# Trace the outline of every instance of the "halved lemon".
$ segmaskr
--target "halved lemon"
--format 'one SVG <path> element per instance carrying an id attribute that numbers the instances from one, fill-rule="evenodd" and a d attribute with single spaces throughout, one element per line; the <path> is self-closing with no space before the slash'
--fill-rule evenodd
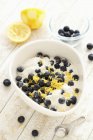
<path id="1" fill-rule="evenodd" d="M 7 35 L 10 40 L 17 43 L 21 43 L 25 41 L 29 38 L 31 34 L 31 30 L 29 26 L 21 22 L 16 22 L 18 23 L 14 23 L 9 26 L 7 31 Z"/>
<path id="2" fill-rule="evenodd" d="M 45 12 L 43 10 L 35 8 L 29 8 L 27 9 L 26 9 L 22 11 L 21 12 L 21 16 L 22 20 L 25 24 L 30 25 L 28 26 L 32 29 L 37 29 L 42 26 L 43 21 L 45 16 Z"/>

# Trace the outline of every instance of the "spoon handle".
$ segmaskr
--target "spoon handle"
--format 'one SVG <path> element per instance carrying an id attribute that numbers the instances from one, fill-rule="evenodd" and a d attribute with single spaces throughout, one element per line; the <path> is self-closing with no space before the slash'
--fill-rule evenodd
<path id="1" fill-rule="evenodd" d="M 61 125 L 56 127 L 55 130 L 55 135 L 59 137 L 64 137 L 69 134 L 69 130 L 70 131 L 72 127 L 77 127 L 75 126 L 79 125 L 85 121 L 85 117 L 83 116 L 81 116 L 81 117 L 75 120 L 68 124 L 63 124 Z"/>
<path id="2" fill-rule="evenodd" d="M 74 127 L 81 124 L 85 121 L 85 117 L 83 116 L 81 116 L 81 117 L 73 121 L 69 124 L 68 123 L 68 128 L 70 128 L 74 126 Z"/>

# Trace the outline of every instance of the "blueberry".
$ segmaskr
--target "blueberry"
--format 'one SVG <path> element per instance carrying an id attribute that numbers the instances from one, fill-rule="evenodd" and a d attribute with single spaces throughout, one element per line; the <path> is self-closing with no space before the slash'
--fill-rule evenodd
<path id="1" fill-rule="evenodd" d="M 17 85 L 19 88 L 23 86 L 23 82 L 19 81 L 18 80 Z"/>
<path id="2" fill-rule="evenodd" d="M 56 72 L 55 75 L 57 75 L 57 76 L 61 74 L 58 72 Z"/>
<path id="3" fill-rule="evenodd" d="M 33 87 L 28 87 L 28 91 L 32 93 L 34 91 Z"/>
<path id="4" fill-rule="evenodd" d="M 88 43 L 87 45 L 87 49 L 91 50 L 92 48 L 93 50 L 93 44 L 92 43 Z"/>
<path id="5" fill-rule="evenodd" d="M 38 64 L 40 68 L 43 64 L 42 61 L 39 61 Z"/>
<path id="6" fill-rule="evenodd" d="M 58 99 L 59 104 L 64 104 L 65 103 L 65 99 L 61 98 Z"/>
<path id="7" fill-rule="evenodd" d="M 79 33 L 75 33 L 74 32 L 73 37 L 79 36 L 81 34 Z"/>
<path id="8" fill-rule="evenodd" d="M 4 86 L 8 86 L 7 87 L 11 85 L 11 81 L 9 79 L 5 79 L 3 82 Z"/>
<path id="9" fill-rule="evenodd" d="M 55 76 L 56 75 L 52 73 L 50 74 L 51 78 L 54 78 Z"/>
<path id="10" fill-rule="evenodd" d="M 63 74 L 62 76 L 59 72 L 57 75 L 57 78 L 62 78 L 63 76 Z"/>
<path id="11" fill-rule="evenodd" d="M 44 93 L 45 93 L 45 89 L 41 89 L 41 92 Z"/>
<path id="12" fill-rule="evenodd" d="M 36 136 L 40 135 L 39 134 L 38 130 L 32 130 L 32 136 L 36 137 Z"/>
<path id="13" fill-rule="evenodd" d="M 63 30 L 63 29 L 59 29 L 58 32 L 59 36 L 60 35 L 65 32 Z"/>
<path id="14" fill-rule="evenodd" d="M 33 79 L 31 82 L 31 85 L 37 84 L 36 83 Z"/>
<path id="15" fill-rule="evenodd" d="M 35 71 L 36 73 L 40 73 L 42 71 L 40 69 L 36 69 Z"/>
<path id="16" fill-rule="evenodd" d="M 44 77 L 49 77 L 50 76 L 50 72 L 45 72 L 44 75 Z"/>
<path id="17" fill-rule="evenodd" d="M 47 106 L 51 105 L 51 101 L 48 99 L 47 98 L 44 102 L 45 106 Z"/>
<path id="18" fill-rule="evenodd" d="M 55 111 L 57 111 L 57 109 L 53 107 L 51 107 L 50 110 Z"/>
<path id="19" fill-rule="evenodd" d="M 51 86 L 51 82 L 50 81 L 46 83 L 45 84 L 46 88 L 47 87 Z"/>
<path id="20" fill-rule="evenodd" d="M 42 79 L 43 75 L 42 73 L 38 73 L 37 75 L 40 79 L 41 77 Z"/>
<path id="21" fill-rule="evenodd" d="M 61 66 L 57 63 L 53 66 L 57 69 L 61 68 L 59 67 Z"/>
<path id="22" fill-rule="evenodd" d="M 55 56 L 54 58 L 56 62 L 57 63 L 61 63 L 61 58 L 59 56 Z"/>
<path id="23" fill-rule="evenodd" d="M 37 84 L 34 85 L 34 90 L 36 90 L 40 89 L 40 86 Z"/>
<path id="24" fill-rule="evenodd" d="M 17 76 L 16 79 L 16 81 L 21 81 L 22 77 L 21 76 Z"/>
<path id="25" fill-rule="evenodd" d="M 24 83 L 28 83 L 29 82 L 28 78 L 24 78 L 23 81 Z"/>
<path id="26" fill-rule="evenodd" d="M 63 96 L 64 91 L 62 88 L 61 93 Z"/>
<path id="27" fill-rule="evenodd" d="M 69 100 L 67 100 L 66 103 L 67 106 L 70 106 L 71 105 L 71 101 Z"/>
<path id="28" fill-rule="evenodd" d="M 54 60 L 50 60 L 51 65 L 54 65 Z"/>
<path id="29" fill-rule="evenodd" d="M 33 79 L 34 74 L 30 73 L 28 76 L 29 81 L 30 80 L 34 80 Z"/>
<path id="30" fill-rule="evenodd" d="M 64 36 L 64 33 L 60 33 L 60 36 Z"/>
<path id="31" fill-rule="evenodd" d="M 29 91 L 27 91 L 26 94 L 29 98 Z"/>
<path id="32" fill-rule="evenodd" d="M 89 54 L 88 57 L 89 60 L 92 61 L 93 61 L 93 54 Z"/>
<path id="33" fill-rule="evenodd" d="M 72 73 L 73 72 L 72 68 L 70 71 L 69 69 L 69 73 Z"/>
<path id="34" fill-rule="evenodd" d="M 64 72 L 65 71 L 68 69 L 64 66 L 62 66 L 61 65 L 60 70 Z"/>
<path id="35" fill-rule="evenodd" d="M 28 87 L 31 87 L 33 85 L 31 81 L 29 84 L 28 82 Z"/>
<path id="36" fill-rule="evenodd" d="M 50 58 L 49 55 L 45 54 L 44 57 Z"/>
<path id="37" fill-rule="evenodd" d="M 76 75 L 73 75 L 74 80 L 78 80 L 77 81 L 79 80 L 79 76 L 75 74 Z"/>
<path id="38" fill-rule="evenodd" d="M 67 59 L 66 58 L 62 58 L 62 61 L 65 67 L 69 67 L 71 65 Z"/>
<path id="39" fill-rule="evenodd" d="M 38 52 L 36 56 L 39 57 L 43 57 L 43 53 L 42 52 Z"/>
<path id="40" fill-rule="evenodd" d="M 61 58 L 59 56 L 55 56 L 54 58 L 55 60 L 59 60 Z"/>
<path id="41" fill-rule="evenodd" d="M 44 80 L 39 80 L 38 82 L 40 87 L 43 87 L 45 85 Z"/>
<path id="42" fill-rule="evenodd" d="M 34 98 L 32 98 L 35 102 L 39 104 L 44 102 L 44 101 L 40 96 L 37 98 L 32 97 Z"/>
<path id="43" fill-rule="evenodd" d="M 80 35 L 80 31 L 79 30 L 75 30 L 74 32 L 75 34 L 79 33 Z"/>
<path id="44" fill-rule="evenodd" d="M 62 74 L 60 74 L 56 77 L 62 79 L 64 83 L 64 75 Z"/>
<path id="45" fill-rule="evenodd" d="M 75 88 L 75 93 L 79 93 L 79 89 L 77 88 Z"/>
<path id="46" fill-rule="evenodd" d="M 70 86 L 73 86 L 74 84 L 74 82 L 72 80 L 68 82 L 69 87 Z"/>
<path id="47" fill-rule="evenodd" d="M 74 30 L 70 29 L 69 31 L 71 35 L 74 33 Z"/>
<path id="48" fill-rule="evenodd" d="M 50 69 L 48 67 L 48 66 L 46 66 L 46 70 Z"/>
<path id="49" fill-rule="evenodd" d="M 64 26 L 63 30 L 66 32 L 68 32 L 70 30 L 69 26 Z"/>
<path id="50" fill-rule="evenodd" d="M 22 91 L 26 92 L 28 89 L 28 87 L 24 85 L 22 88 Z"/>
<path id="51" fill-rule="evenodd" d="M 58 79 L 58 82 L 64 82 L 64 78 L 60 79 Z"/>
<path id="52" fill-rule="evenodd" d="M 23 123 L 25 121 L 25 117 L 23 116 L 19 116 L 18 118 L 18 122 L 21 123 Z"/>
<path id="53" fill-rule="evenodd" d="M 32 100 L 39 104 L 40 104 L 39 99 L 37 98 L 32 97 Z"/>
<path id="54" fill-rule="evenodd" d="M 71 36 L 70 32 L 65 32 L 64 35 L 66 37 L 71 37 Z"/>
<path id="55" fill-rule="evenodd" d="M 34 98 L 33 96 L 32 100 L 39 104 L 40 104 L 39 98 Z"/>
<path id="56" fill-rule="evenodd" d="M 48 80 L 49 78 L 50 77 L 45 77 L 45 80 Z"/>
<path id="57" fill-rule="evenodd" d="M 38 98 L 39 97 L 39 93 L 37 92 L 34 93 L 34 98 Z"/>
<path id="58" fill-rule="evenodd" d="M 24 70 L 25 69 L 21 66 L 17 67 L 17 69 L 18 72 L 23 72 Z"/>
<path id="59" fill-rule="evenodd" d="M 77 99 L 74 95 L 73 98 L 72 96 L 70 100 L 72 104 L 76 104 L 77 100 Z"/>

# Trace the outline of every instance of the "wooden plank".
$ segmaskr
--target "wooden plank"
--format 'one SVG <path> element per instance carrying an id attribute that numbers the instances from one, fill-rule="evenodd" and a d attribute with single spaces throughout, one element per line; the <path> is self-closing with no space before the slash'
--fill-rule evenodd
<path id="1" fill-rule="evenodd" d="M 17 0 L 15 2 L 14 0 L 10 0 L 7 2 L 6 0 L 4 1 L 0 1 L 0 20 L 4 21 L 3 22 L 7 21 L 7 20 L 13 11 L 16 10 L 17 6 L 21 3 Z M 11 7 L 11 5 L 12 5 L 12 6 Z"/>
<path id="2" fill-rule="evenodd" d="M 16 140 L 17 138 L 20 134 L 24 128 L 31 118 L 33 114 L 34 111 L 27 105 L 26 106 L 26 102 L 25 104 L 23 100 L 21 100 L 21 98 L 17 95 L 19 94 L 15 93 L 8 103 L 7 104 L 7 105 L 3 110 L 0 115 L 0 140 Z M 22 114 L 25 118 L 25 122 L 22 124 L 20 124 L 17 120 L 18 117 L 21 116 Z"/>
<path id="3" fill-rule="evenodd" d="M 35 139 L 38 140 L 42 140 L 40 139 L 45 140 L 47 139 L 52 140 L 55 130 L 55 129 L 62 121 L 64 117 L 56 118 L 58 117 L 51 117 L 45 116 L 37 112 L 36 112 L 32 118 L 31 119 L 29 123 L 21 135 L 18 139 L 19 140 L 27 140 L 25 139 L 30 140 L 34 140 L 34 138 L 31 134 L 32 130 L 36 129 L 37 130 L 39 131 L 39 136 Z"/>
<path id="4" fill-rule="evenodd" d="M 89 135 L 87 140 L 93 140 L 93 129 L 92 129 Z"/>

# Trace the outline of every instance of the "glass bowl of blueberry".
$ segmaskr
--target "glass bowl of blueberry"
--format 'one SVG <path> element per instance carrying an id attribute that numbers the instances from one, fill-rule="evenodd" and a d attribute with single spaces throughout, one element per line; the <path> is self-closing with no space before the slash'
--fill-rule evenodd
<path id="1" fill-rule="evenodd" d="M 82 16 L 74 15 L 70 13 L 62 13 L 55 15 L 51 17 L 49 24 L 50 32 L 51 30 L 52 35 L 58 39 L 60 39 L 62 41 L 69 43 L 73 43 L 80 40 L 85 36 L 89 29 L 89 20 L 86 18 Z"/>

